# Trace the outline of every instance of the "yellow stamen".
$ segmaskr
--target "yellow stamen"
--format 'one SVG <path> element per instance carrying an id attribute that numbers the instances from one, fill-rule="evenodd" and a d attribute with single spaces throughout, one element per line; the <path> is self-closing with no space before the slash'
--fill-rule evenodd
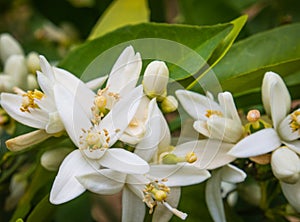
<path id="1" fill-rule="evenodd" d="M 292 130 L 292 132 L 294 132 L 299 131 L 299 135 L 300 133 L 300 110 L 296 110 L 298 111 L 294 111 L 291 115 L 290 113 L 291 119 L 290 126 Z"/>
<path id="2" fill-rule="evenodd" d="M 193 162 L 197 161 L 197 157 L 195 153 L 194 152 L 190 152 L 186 154 L 185 158 L 188 163 L 195 163 Z"/>
<path id="3" fill-rule="evenodd" d="M 207 110 L 205 116 L 209 118 L 210 117 L 213 115 L 218 115 L 216 116 L 222 117 L 223 115 L 221 111 L 215 110 Z"/>
<path id="4" fill-rule="evenodd" d="M 30 112 L 29 108 L 35 109 L 40 107 L 35 103 L 35 99 L 41 100 L 44 96 L 44 94 L 40 91 L 35 89 L 34 91 L 27 91 L 27 93 L 23 94 L 22 97 L 22 104 L 20 108 L 21 111 L 24 112 Z"/>

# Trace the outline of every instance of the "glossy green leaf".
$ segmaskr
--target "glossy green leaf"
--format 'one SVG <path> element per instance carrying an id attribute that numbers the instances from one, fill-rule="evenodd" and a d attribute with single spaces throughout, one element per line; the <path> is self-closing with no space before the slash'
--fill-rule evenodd
<path id="1" fill-rule="evenodd" d="M 90 34 L 89 39 L 94 39 L 107 33 L 123 26 L 141 23 L 149 21 L 149 13 L 148 4 L 146 0 L 115 0 L 108 8 L 100 18 Z"/>
<path id="2" fill-rule="evenodd" d="M 178 80 L 189 77 L 192 73 L 197 73 L 200 68 L 203 67 L 216 49 L 224 40 L 232 29 L 233 24 L 221 24 L 213 26 L 205 26 L 201 27 L 195 26 L 146 23 L 132 26 L 127 26 L 114 31 L 94 40 L 89 41 L 75 49 L 60 63 L 60 66 L 83 78 L 84 80 L 88 80 L 94 78 L 107 74 L 122 50 L 129 45 L 133 45 L 136 51 L 140 52 L 143 59 L 150 60 L 156 59 L 165 61 L 171 64 L 174 64 L 181 69 L 171 67 L 170 72 L 171 79 Z"/>
<path id="3" fill-rule="evenodd" d="M 32 222 L 41 221 L 45 222 L 49 221 L 49 222 L 53 220 L 52 215 L 55 211 L 57 208 L 57 206 L 53 205 L 49 202 L 49 194 L 47 194 L 35 207 L 33 211 L 30 214 L 27 220 L 27 222 Z"/>
<path id="4" fill-rule="evenodd" d="M 198 76 L 193 76 L 196 77 L 196 80 L 191 83 L 186 89 L 190 89 L 198 85 L 195 85 L 200 82 L 203 77 L 203 76 L 207 74 L 209 70 L 213 67 L 223 58 L 230 48 L 240 32 L 247 20 L 247 15 L 244 15 L 236 19 L 229 23 L 233 24 L 233 28 L 229 34 L 224 39 L 215 50 L 212 55 L 210 59 L 208 60 L 208 64 L 210 65 L 206 70 L 202 70 L 202 72 L 198 73 Z"/>
<path id="5" fill-rule="evenodd" d="M 243 98 L 247 95 L 259 92 L 263 76 L 266 71 L 272 71 L 276 72 L 282 76 L 287 77 L 295 73 L 300 70 L 300 24 L 293 24 L 284 26 L 265 32 L 253 36 L 241 41 L 234 45 L 225 57 L 215 66 L 213 70 L 216 74 L 222 86 L 223 90 L 231 91 L 237 97 Z M 251 97 L 252 101 L 247 101 L 249 105 L 260 101 L 260 97 L 254 96 L 256 97 Z M 299 80 L 293 83 L 294 85 L 300 82 Z"/>

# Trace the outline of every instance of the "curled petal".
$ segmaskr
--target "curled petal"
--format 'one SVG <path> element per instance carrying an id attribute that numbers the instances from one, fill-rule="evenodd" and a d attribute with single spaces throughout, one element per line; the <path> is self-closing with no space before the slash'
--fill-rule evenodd
<path id="1" fill-rule="evenodd" d="M 175 93 L 181 104 L 187 113 L 195 120 L 206 120 L 207 118 L 205 115 L 208 110 L 210 110 L 221 111 L 221 107 L 216 102 L 209 98 L 200 94 L 193 92 L 185 90 L 177 90 Z"/>
<path id="2" fill-rule="evenodd" d="M 123 149 L 115 148 L 111 148 L 106 151 L 105 155 L 103 155 L 99 161 L 100 164 L 105 167 L 118 171 L 130 174 L 141 174 L 146 173 L 149 171 L 149 167 L 148 163 L 135 154 L 130 152 Z"/>
<path id="3" fill-rule="evenodd" d="M 225 116 L 226 117 L 233 120 L 237 123 L 241 125 L 241 121 L 235 105 L 232 95 L 230 92 L 222 92 L 224 93 L 219 93 L 218 98 L 220 105 L 222 108 L 224 112 Z"/>
<path id="4" fill-rule="evenodd" d="M 124 183 L 126 178 L 126 174 L 108 169 L 102 169 L 88 174 L 80 175 L 76 177 L 77 179 L 84 188 L 92 192 L 99 194 L 106 195 L 110 195 L 115 194 L 121 191 L 124 185 Z"/>
<path id="5" fill-rule="evenodd" d="M 298 182 L 294 184 L 290 184 L 282 182 L 282 181 L 280 182 L 281 188 L 283 192 L 284 195 L 288 201 L 297 212 L 300 213 L 300 180 L 298 180 Z"/>
<path id="6" fill-rule="evenodd" d="M 233 165 L 229 164 L 226 166 L 222 167 L 221 171 L 221 175 L 222 181 L 224 181 L 230 183 L 236 183 L 243 182 L 245 179 L 247 175 L 245 174 L 246 173 Z"/>
<path id="7" fill-rule="evenodd" d="M 236 144 L 228 153 L 230 155 L 243 158 L 248 157 L 256 156 L 260 155 L 265 154 L 274 150 L 280 146 L 281 144 L 280 138 L 278 136 L 275 130 L 271 128 L 267 128 L 259 131 L 248 136 L 243 139 Z"/>

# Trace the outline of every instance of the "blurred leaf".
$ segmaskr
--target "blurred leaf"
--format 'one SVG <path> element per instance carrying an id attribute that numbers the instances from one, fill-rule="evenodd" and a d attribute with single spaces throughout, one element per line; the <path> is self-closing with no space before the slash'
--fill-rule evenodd
<path id="1" fill-rule="evenodd" d="M 84 78 L 83 74 L 89 77 L 90 79 L 107 74 L 122 50 L 128 45 L 132 45 L 136 51 L 140 52 L 143 59 L 154 59 L 166 61 L 182 68 L 177 70 L 174 66 L 170 68 L 170 78 L 176 80 L 184 79 L 197 72 L 206 62 L 211 56 L 215 50 L 230 32 L 232 28 L 232 24 L 223 24 L 212 26 L 205 26 L 201 27 L 195 26 L 179 25 L 157 24 L 147 23 L 137 25 L 124 27 L 91 41 L 85 43 L 74 50 L 60 63 L 60 66 L 79 76 L 81 75 Z"/>
<path id="2" fill-rule="evenodd" d="M 291 75 L 300 70 L 300 24 L 293 24 L 284 26 L 252 36 L 235 44 L 224 58 L 215 66 L 213 70 L 216 74 L 224 90 L 229 90 L 237 97 L 245 98 L 246 95 L 259 92 L 263 76 L 266 71 L 273 71 L 278 73 L 284 77 Z M 247 100 L 248 105 L 256 104 L 260 102 L 260 97 L 254 96 L 256 97 L 251 97 L 251 100 Z M 300 78 L 293 80 L 293 85 L 300 83 Z"/>
<path id="3" fill-rule="evenodd" d="M 27 220 L 27 222 L 33 222 L 40 221 L 42 220 L 43 222 L 52 221 L 52 214 L 54 213 L 57 208 L 57 206 L 53 205 L 49 202 L 49 194 L 47 194 L 35 207 L 34 209 L 29 216 Z"/>
<path id="4" fill-rule="evenodd" d="M 28 188 L 27 188 L 25 193 L 22 197 L 19 202 L 16 210 L 15 210 L 13 215 L 10 221 L 15 222 L 16 219 L 21 218 L 25 218 L 30 211 L 33 205 L 34 205 L 33 200 L 41 189 L 44 189 L 46 185 L 50 184 L 54 177 L 53 173 L 46 170 L 40 165 L 39 164 L 33 175 L 33 177 L 30 183 Z"/>
<path id="5" fill-rule="evenodd" d="M 147 0 L 115 0 L 102 15 L 93 29 L 88 39 L 94 39 L 105 34 L 123 26 L 146 22 L 150 21 L 149 20 L 149 13 Z"/>

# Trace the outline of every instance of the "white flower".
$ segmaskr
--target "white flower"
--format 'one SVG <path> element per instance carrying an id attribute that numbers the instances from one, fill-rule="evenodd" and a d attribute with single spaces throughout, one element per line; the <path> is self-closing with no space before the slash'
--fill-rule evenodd
<path id="1" fill-rule="evenodd" d="M 5 34 L 0 35 L 0 56 L 3 63 L 5 63 L 8 58 L 13 55 L 24 55 L 23 49 L 22 48 L 20 44 L 9 34 L 5 33 Z"/>
<path id="2" fill-rule="evenodd" d="M 168 68 L 164 62 L 160 61 L 152 61 L 146 68 L 143 79 L 143 85 L 145 93 L 145 94 L 151 98 L 157 97 L 157 101 L 161 101 L 166 97 L 167 93 L 167 86 L 169 78 L 169 72 Z"/>
<path id="3" fill-rule="evenodd" d="M 299 110 L 294 111 L 292 114 L 289 114 L 291 99 L 288 90 L 280 76 L 278 74 L 271 72 L 267 72 L 264 77 L 262 88 L 262 99 L 267 113 L 272 119 L 274 128 L 269 128 L 261 130 L 246 137 L 237 144 L 230 150 L 229 154 L 238 157 L 250 157 L 265 154 L 274 151 L 272 154 L 271 164 L 274 175 L 281 181 L 281 186 L 288 201 L 299 211 L 300 199 L 297 195 L 291 199 L 292 195 L 286 187 L 291 187 L 294 185 L 287 185 L 290 184 L 298 183 L 300 170 L 299 165 L 300 144 L 299 137 L 299 132 L 298 122 Z M 291 193 L 295 189 L 290 189 Z"/>
<path id="4" fill-rule="evenodd" d="M 152 221 L 169 221 L 173 214 L 183 219 L 188 215 L 176 209 L 180 198 L 180 186 L 190 185 L 199 183 L 208 178 L 210 174 L 206 170 L 202 170 L 189 165 L 152 165 L 148 174 L 147 175 L 133 174 L 126 174 L 107 169 L 99 170 L 89 174 L 82 175 L 77 177 L 81 184 L 87 189 L 95 193 L 102 194 L 113 194 L 123 190 L 122 199 L 122 222 L 143 221 L 145 213 L 145 202 L 150 209 L 150 214 L 154 210 Z"/>
<path id="5" fill-rule="evenodd" d="M 243 171 L 229 164 L 231 162 L 235 160 L 235 157 L 228 155 L 227 152 L 235 145 L 218 140 L 208 139 L 206 140 L 200 140 L 190 141 L 176 146 L 176 147 L 171 153 L 176 155 L 178 157 L 182 157 L 189 153 L 193 152 L 197 158 L 196 162 L 191 163 L 191 165 L 200 169 L 204 169 L 213 170 L 211 178 L 208 179 L 206 187 L 206 201 L 210 212 L 212 216 L 215 221 L 225 221 L 225 216 L 223 204 L 222 200 L 221 183 L 222 181 L 227 182 L 233 184 L 241 182 L 245 179 L 246 175 Z"/>
<path id="6" fill-rule="evenodd" d="M 81 100 L 77 100 L 70 92 L 60 85 L 55 85 L 54 89 L 55 98 L 61 98 L 56 100 L 56 104 L 58 108 L 61 118 L 65 126 L 66 131 L 78 149 L 70 153 L 64 160 L 55 179 L 50 195 L 50 199 L 51 203 L 58 204 L 66 202 L 76 197 L 86 190 L 77 180 L 76 177 L 85 174 L 96 172 L 100 167 L 104 167 L 110 169 L 126 173 L 144 174 L 150 169 L 147 163 L 136 155 L 123 149 L 117 148 L 109 148 L 117 141 L 132 119 L 139 105 L 142 95 L 142 86 L 138 87 L 127 95 L 122 95 L 123 99 L 119 101 L 101 121 L 94 125 L 92 124 L 94 117 L 90 109 L 90 114 L 86 113 L 81 103 L 80 105 Z M 85 97 L 85 103 L 90 102 L 94 100 L 94 96 L 84 96 L 85 91 L 83 87 L 78 93 Z"/>
<path id="7" fill-rule="evenodd" d="M 235 106 L 232 96 L 229 92 L 219 93 L 218 97 L 219 101 L 219 104 L 212 99 L 210 93 L 208 96 L 204 96 L 197 93 L 185 90 L 177 90 L 176 94 L 181 104 L 188 114 L 195 120 L 194 124 L 194 128 L 200 133 L 212 139 L 217 139 L 225 141 L 225 142 L 234 143 L 241 139 L 243 132 L 243 127 Z"/>

